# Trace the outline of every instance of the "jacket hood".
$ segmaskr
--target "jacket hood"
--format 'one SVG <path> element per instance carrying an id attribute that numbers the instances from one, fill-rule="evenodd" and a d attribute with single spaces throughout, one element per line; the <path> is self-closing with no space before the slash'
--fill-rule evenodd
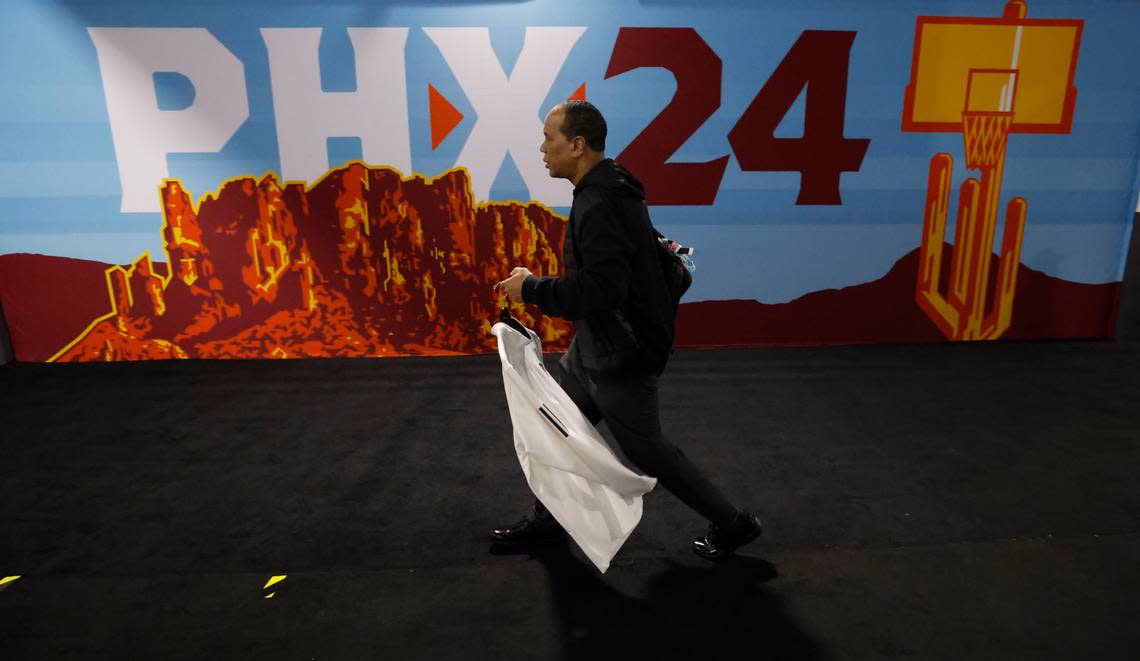
<path id="1" fill-rule="evenodd" d="M 643 185 L 627 170 L 612 159 L 606 158 L 594 166 L 579 182 L 574 191 L 574 196 L 586 188 L 598 187 L 642 200 L 646 197 Z"/>

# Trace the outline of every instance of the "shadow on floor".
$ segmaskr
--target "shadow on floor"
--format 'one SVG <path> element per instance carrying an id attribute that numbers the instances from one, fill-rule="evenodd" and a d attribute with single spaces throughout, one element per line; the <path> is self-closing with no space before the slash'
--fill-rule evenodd
<path id="1" fill-rule="evenodd" d="M 669 560 L 669 569 L 649 577 L 643 596 L 630 596 L 615 589 L 590 565 L 574 555 L 569 539 L 562 538 L 531 548 L 520 549 L 507 546 L 491 546 L 492 555 L 530 555 L 549 573 L 564 659 L 573 661 L 604 658 L 686 658 L 811 660 L 825 658 L 820 644 L 800 630 L 787 612 L 783 597 L 766 591 L 762 584 L 778 576 L 775 567 L 765 560 L 738 555 L 704 568 L 686 567 Z"/>

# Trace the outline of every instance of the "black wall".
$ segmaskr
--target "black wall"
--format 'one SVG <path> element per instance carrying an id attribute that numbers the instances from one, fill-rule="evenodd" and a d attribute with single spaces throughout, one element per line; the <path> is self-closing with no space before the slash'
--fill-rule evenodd
<path id="1" fill-rule="evenodd" d="M 1140 212 L 1134 216 L 1133 229 L 1123 279 L 1121 305 L 1119 311 L 1116 336 L 1118 340 L 1135 342 L 1140 340 Z"/>
<path id="2" fill-rule="evenodd" d="M 13 353 L 9 335 L 2 308 L 0 308 L 0 365 L 9 362 L 13 357 Z"/>

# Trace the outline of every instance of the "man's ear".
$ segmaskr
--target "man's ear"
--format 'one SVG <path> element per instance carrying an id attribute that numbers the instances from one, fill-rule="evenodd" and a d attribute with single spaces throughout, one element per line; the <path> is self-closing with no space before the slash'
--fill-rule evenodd
<path id="1" fill-rule="evenodd" d="M 585 153 L 586 145 L 585 138 L 582 136 L 575 136 L 571 142 L 571 151 L 574 156 L 580 156 Z"/>

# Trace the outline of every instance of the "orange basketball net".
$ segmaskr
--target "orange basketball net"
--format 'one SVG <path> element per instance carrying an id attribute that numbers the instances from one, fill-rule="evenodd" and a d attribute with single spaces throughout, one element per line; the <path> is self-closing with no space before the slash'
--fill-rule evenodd
<path id="1" fill-rule="evenodd" d="M 967 168 L 980 170 L 996 167 L 1002 160 L 1006 148 L 1008 135 L 1014 116 L 1014 112 L 992 111 L 967 111 L 962 111 L 962 118 Z"/>

